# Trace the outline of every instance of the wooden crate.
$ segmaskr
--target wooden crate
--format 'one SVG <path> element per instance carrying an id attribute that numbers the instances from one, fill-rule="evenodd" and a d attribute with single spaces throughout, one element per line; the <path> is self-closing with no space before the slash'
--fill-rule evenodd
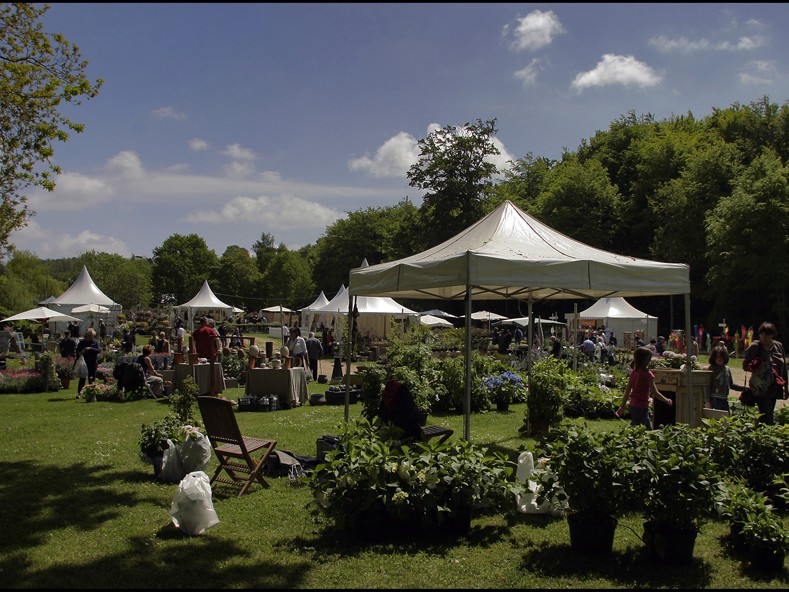
<path id="1" fill-rule="evenodd" d="M 688 378 L 686 370 L 674 369 L 653 369 L 656 387 L 663 393 L 668 392 L 676 393 L 674 408 L 675 419 L 677 423 L 685 423 L 695 427 L 701 425 L 701 420 L 710 384 L 711 371 L 703 370 L 694 370 L 692 374 L 693 385 L 688 389 Z"/>

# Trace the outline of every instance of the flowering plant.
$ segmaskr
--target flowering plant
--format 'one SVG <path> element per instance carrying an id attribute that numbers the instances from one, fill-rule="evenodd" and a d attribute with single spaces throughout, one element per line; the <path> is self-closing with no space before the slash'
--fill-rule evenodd
<path id="1" fill-rule="evenodd" d="M 525 398 L 524 383 L 522 378 L 516 373 L 510 371 L 506 371 L 497 375 L 486 376 L 482 379 L 483 384 L 489 395 L 495 403 L 499 403 L 508 404 L 514 402 L 522 402 Z"/>
<path id="2" fill-rule="evenodd" d="M 55 367 L 58 378 L 63 379 L 74 379 L 74 374 L 73 368 L 75 362 L 74 358 L 69 358 L 59 357 L 55 359 Z"/>
<path id="3" fill-rule="evenodd" d="M 92 399 L 105 401 L 110 400 L 115 396 L 115 389 L 109 384 L 97 382 L 93 382 L 85 385 L 81 393 L 87 401 Z"/>
<path id="4" fill-rule="evenodd" d="M 687 358 L 687 354 L 680 354 L 667 350 L 659 357 L 653 356 L 652 360 L 650 364 L 650 368 L 671 368 L 680 369 L 685 365 Z M 692 369 L 701 369 L 701 367 L 697 360 L 696 356 L 691 356 Z"/>

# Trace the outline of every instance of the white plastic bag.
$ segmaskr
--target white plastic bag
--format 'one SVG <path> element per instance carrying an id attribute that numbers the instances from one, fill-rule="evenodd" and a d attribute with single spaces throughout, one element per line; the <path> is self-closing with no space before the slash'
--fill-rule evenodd
<path id="1" fill-rule="evenodd" d="M 558 517 L 564 514 L 562 504 L 556 495 L 564 491 L 554 486 L 553 496 L 549 499 L 544 500 L 541 504 L 537 504 L 536 499 L 541 490 L 548 486 L 544 478 L 554 476 L 549 471 L 539 470 L 535 476 L 535 469 L 533 456 L 531 452 L 525 451 L 519 455 L 516 473 L 516 481 L 526 485 L 528 491 L 516 496 L 517 509 L 522 513 L 533 514 L 547 514 Z M 544 459 L 541 459 L 543 465 L 540 469 L 544 469 Z"/>
<path id="2" fill-rule="evenodd" d="M 172 440 L 167 440 L 168 447 L 163 451 L 162 467 L 158 477 L 161 480 L 170 483 L 177 483 L 181 481 L 186 474 L 183 468 L 178 449 L 176 444 Z"/>
<path id="3" fill-rule="evenodd" d="M 183 472 L 182 476 L 189 473 L 200 471 L 206 471 L 209 465 L 212 455 L 212 448 L 208 439 L 204 434 L 196 431 L 192 431 L 177 448 Z"/>
<path id="4" fill-rule="evenodd" d="M 169 512 L 174 525 L 187 535 L 200 535 L 220 522 L 213 506 L 211 489 L 208 475 L 202 471 L 196 471 L 185 476 L 179 485 Z"/>
<path id="5" fill-rule="evenodd" d="M 74 373 L 77 378 L 87 378 L 89 374 L 87 365 L 82 354 L 81 353 L 75 362 L 74 367 Z"/>

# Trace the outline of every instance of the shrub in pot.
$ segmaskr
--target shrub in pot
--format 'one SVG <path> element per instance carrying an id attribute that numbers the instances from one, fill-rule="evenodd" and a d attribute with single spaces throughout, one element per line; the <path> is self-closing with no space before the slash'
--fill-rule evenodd
<path id="1" fill-rule="evenodd" d="M 533 435 L 540 434 L 546 434 L 550 427 L 558 425 L 563 417 L 563 409 L 568 379 L 567 375 L 568 369 L 565 363 L 552 357 L 533 363 L 531 370 L 526 398 L 527 407 L 526 412 L 526 425 L 529 433 Z"/>
<path id="2" fill-rule="evenodd" d="M 692 559 L 696 536 L 701 524 L 715 512 L 725 493 L 716 465 L 709 453 L 699 432 L 683 423 L 645 432 L 637 453 L 641 456 L 636 468 L 635 490 L 642 501 L 644 519 L 644 542 L 653 556 L 671 561 L 688 561 Z"/>
<path id="3" fill-rule="evenodd" d="M 551 433 L 551 439 L 545 446 L 544 454 L 548 457 L 551 470 L 555 473 L 558 483 L 567 495 L 566 504 L 571 546 L 574 551 L 585 553 L 608 553 L 612 551 L 614 533 L 618 522 L 617 515 L 634 500 L 630 485 L 634 463 L 633 444 L 630 439 L 633 431 L 619 432 L 593 432 L 584 425 L 575 425 L 566 429 Z M 538 496 L 538 504 L 543 501 Z"/>

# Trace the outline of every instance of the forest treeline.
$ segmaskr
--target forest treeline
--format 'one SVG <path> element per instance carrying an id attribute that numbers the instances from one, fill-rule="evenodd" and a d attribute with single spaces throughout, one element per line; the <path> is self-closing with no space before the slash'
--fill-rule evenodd
<path id="1" fill-rule="evenodd" d="M 100 289 L 126 309 L 175 305 L 192 299 L 206 279 L 222 301 L 252 310 L 281 303 L 294 309 L 310 304 L 322 290 L 329 299 L 348 281 L 348 272 L 366 258 L 371 265 L 407 256 L 446 240 L 507 200 L 562 233 L 592 246 L 635 257 L 690 264 L 692 320 L 715 332 L 722 319 L 735 328 L 769 319 L 787 332 L 787 242 L 789 238 L 789 106 L 773 103 L 765 97 L 748 104 L 713 109 L 710 115 L 699 120 L 689 113 L 658 121 L 651 115 L 626 114 L 555 160 L 530 153 L 516 160 L 508 171 L 497 171 L 488 157 L 498 153 L 491 139 L 497 132 L 495 119 L 445 127 L 419 141 L 420 157 L 407 173 L 411 186 L 425 193 L 420 207 L 407 198 L 391 206 L 362 208 L 331 224 L 314 243 L 292 251 L 267 231 L 252 245 L 231 245 L 218 255 L 197 235 L 173 234 L 155 249 L 150 259 L 89 251 L 76 258 L 41 260 L 29 252 L 15 251 L 0 274 L 0 312 L 9 314 L 34 306 L 49 295 L 58 295 L 74 281 L 84 264 Z M 640 309 L 660 318 L 661 333 L 671 325 L 682 326 L 682 299 L 656 298 L 628 299 Z M 512 316 L 526 314 L 518 302 L 485 302 L 484 308 Z M 535 303 L 535 315 L 571 312 L 572 302 Z M 462 315 L 462 303 L 402 302 L 418 310 L 437 307 Z M 582 300 L 579 310 L 592 303 Z"/>

